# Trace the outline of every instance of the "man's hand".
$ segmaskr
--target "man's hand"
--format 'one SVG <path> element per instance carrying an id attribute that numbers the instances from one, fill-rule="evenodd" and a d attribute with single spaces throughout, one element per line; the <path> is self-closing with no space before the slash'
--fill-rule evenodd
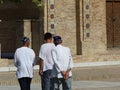
<path id="1" fill-rule="evenodd" d="M 39 74 L 40 76 L 43 75 L 43 61 L 40 57 L 39 68 Z"/>
<path id="2" fill-rule="evenodd" d="M 65 71 L 61 71 L 61 73 L 64 77 L 65 74 Z"/>
<path id="3" fill-rule="evenodd" d="M 69 72 L 68 71 L 64 72 L 66 71 L 61 71 L 61 75 L 62 74 L 64 79 L 67 80 L 69 77 Z"/>
<path id="4" fill-rule="evenodd" d="M 43 70 L 41 68 L 39 71 L 39 72 L 40 77 L 43 73 Z"/>
<path id="5" fill-rule="evenodd" d="M 69 72 L 66 71 L 64 77 L 64 78 L 66 81 L 69 77 Z"/>

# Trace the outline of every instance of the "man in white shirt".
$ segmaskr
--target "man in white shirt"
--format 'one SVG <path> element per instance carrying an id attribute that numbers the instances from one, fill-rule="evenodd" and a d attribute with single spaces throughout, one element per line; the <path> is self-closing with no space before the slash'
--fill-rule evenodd
<path id="1" fill-rule="evenodd" d="M 60 90 L 59 87 L 61 83 L 62 85 L 63 90 L 72 90 L 71 86 L 72 78 L 72 73 L 71 71 L 73 66 L 73 62 L 72 57 L 70 51 L 71 50 L 67 47 L 65 47 L 61 45 L 62 41 L 60 36 L 55 36 L 54 39 L 54 43 L 56 47 L 52 50 L 52 55 L 54 63 L 53 75 L 51 76 L 53 77 L 52 80 L 52 89 L 50 90 Z"/>
<path id="2" fill-rule="evenodd" d="M 44 39 L 45 43 L 43 45 L 42 44 L 39 52 L 40 64 L 39 62 L 40 68 L 39 69 L 39 73 L 41 77 L 42 90 L 50 90 L 50 78 L 53 67 L 53 61 L 51 53 L 51 51 L 55 46 L 52 42 L 52 34 L 48 32 L 46 34 L 45 32 Z"/>
<path id="3" fill-rule="evenodd" d="M 14 64 L 17 68 L 17 72 L 16 73 L 20 86 L 21 90 L 30 90 L 30 86 L 33 75 L 33 68 L 35 60 L 35 54 L 33 50 L 29 48 L 29 43 L 30 45 L 29 40 L 29 38 L 25 37 L 22 39 L 23 46 L 17 49 L 16 49 L 14 57 Z"/>

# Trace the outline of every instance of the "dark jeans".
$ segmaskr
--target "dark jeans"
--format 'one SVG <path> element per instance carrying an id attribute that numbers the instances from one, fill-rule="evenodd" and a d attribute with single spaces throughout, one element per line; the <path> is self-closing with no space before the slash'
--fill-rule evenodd
<path id="1" fill-rule="evenodd" d="M 60 86 L 62 83 L 62 90 L 72 90 L 72 85 L 71 87 L 72 83 L 72 77 L 69 77 L 66 81 L 64 78 L 60 78 L 54 77 L 56 78 L 51 78 L 51 82 L 52 86 L 51 84 L 51 90 L 60 90 Z"/>
<path id="2" fill-rule="evenodd" d="M 21 90 L 30 90 L 30 86 L 32 78 L 24 77 L 19 79 L 18 79 L 20 86 Z"/>
<path id="3" fill-rule="evenodd" d="M 41 78 L 42 90 L 50 90 L 50 79 L 52 70 L 48 70 L 42 73 L 44 74 L 41 76 Z"/>

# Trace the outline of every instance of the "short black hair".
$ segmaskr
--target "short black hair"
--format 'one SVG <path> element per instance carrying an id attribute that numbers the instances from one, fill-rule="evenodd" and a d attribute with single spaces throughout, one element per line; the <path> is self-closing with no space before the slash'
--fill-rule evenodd
<path id="1" fill-rule="evenodd" d="M 49 32 L 48 32 L 44 34 L 44 40 L 51 39 L 52 38 L 52 34 Z"/>

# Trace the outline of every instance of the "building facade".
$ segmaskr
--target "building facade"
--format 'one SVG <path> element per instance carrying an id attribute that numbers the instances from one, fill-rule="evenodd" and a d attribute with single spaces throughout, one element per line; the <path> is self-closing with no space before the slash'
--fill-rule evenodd
<path id="1" fill-rule="evenodd" d="M 120 60 L 119 53 L 120 55 L 120 24 L 119 26 L 120 20 L 120 11 L 119 13 L 120 5 L 120 0 L 69 0 L 46 0 L 45 5 L 45 31 L 48 31 L 62 36 L 63 40 L 63 44 L 71 48 L 72 54 L 75 57 L 73 58 L 79 62 L 94 61 L 115 61 Z"/>
<path id="2" fill-rule="evenodd" d="M 18 17 L 16 14 L 14 20 L 9 20 L 9 22 L 7 25 L 8 29 L 6 28 L 6 24 L 1 22 L 0 25 L 0 34 L 1 52 L 14 53 L 15 49 L 20 45 L 20 38 L 23 36 L 28 36 L 31 40 L 31 47 L 36 51 L 34 52 L 38 53 L 40 45 L 43 43 L 43 35 L 45 32 L 49 32 L 62 36 L 64 45 L 70 47 L 73 57 L 75 62 L 81 62 L 108 61 L 119 61 L 120 59 L 120 55 L 119 57 L 120 51 L 120 24 L 119 26 L 120 20 L 120 11 L 119 13 L 120 5 L 120 0 L 44 0 L 44 22 L 41 22 L 41 17 L 37 16 L 40 11 L 36 11 L 36 13 L 35 13 L 31 11 L 38 10 L 36 9 L 32 10 L 30 9 L 31 12 L 27 12 L 28 13 L 34 13 L 32 14 L 24 14 L 25 12 L 22 12 L 23 15 Z M 0 13 L 0 17 L 3 17 L 5 20 L 4 16 L 5 14 L 2 16 Z M 19 18 L 22 17 L 22 19 L 18 20 L 16 18 Z M 44 23 L 44 27 L 42 27 L 42 23 Z M 24 8 L 21 10 L 19 11 L 24 11 Z M 12 16 L 10 17 L 6 16 L 9 18 L 13 18 Z M 5 40 L 9 41 L 11 42 L 5 42 Z M 31 16 L 29 17 L 23 17 L 25 16 Z M 4 29 L 6 29 L 6 32 L 4 32 Z M 31 0 L 26 0 L 29 1 Z"/>

